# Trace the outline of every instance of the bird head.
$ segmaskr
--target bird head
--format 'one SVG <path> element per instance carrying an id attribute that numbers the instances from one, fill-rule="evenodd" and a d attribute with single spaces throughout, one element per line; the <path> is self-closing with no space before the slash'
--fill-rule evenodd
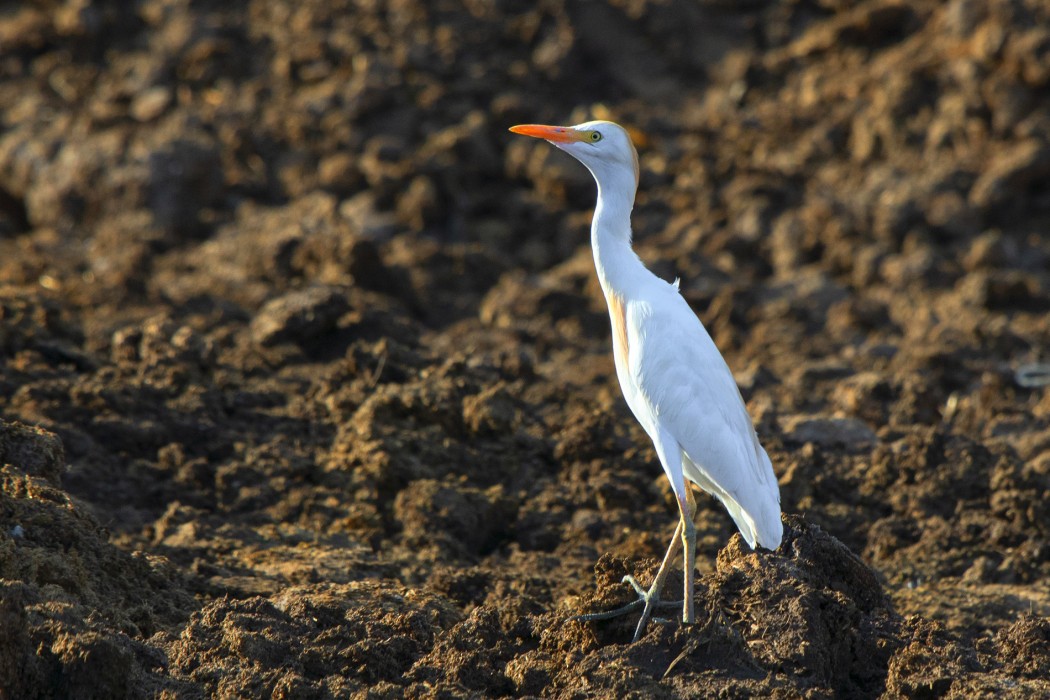
<path id="1" fill-rule="evenodd" d="M 639 180 L 639 169 L 637 152 L 627 131 L 622 127 L 612 122 L 599 120 L 587 122 L 572 126 L 522 125 L 510 127 L 510 132 L 543 139 L 576 158 L 591 172 L 601 189 L 627 190 L 633 198 Z"/>

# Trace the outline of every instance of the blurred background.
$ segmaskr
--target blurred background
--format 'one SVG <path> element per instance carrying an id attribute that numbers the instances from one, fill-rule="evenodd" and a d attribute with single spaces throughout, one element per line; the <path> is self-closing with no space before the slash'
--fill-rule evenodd
<path id="1" fill-rule="evenodd" d="M 843 0 L 375 1 L 37 0 L 0 4 L 0 613 L 11 632 L 0 644 L 0 698 L 153 696 L 683 696 L 707 693 L 964 696 L 1045 692 L 1050 663 L 1050 399 L 1045 388 L 1050 330 L 1050 7 L 1037 0 Z M 733 580 L 724 548 L 736 530 L 715 500 L 700 498 L 698 565 L 722 656 L 658 636 L 648 655 L 629 652 L 629 623 L 592 630 L 563 622 L 596 594 L 616 597 L 619 574 L 647 571 L 674 528 L 674 501 L 647 439 L 628 413 L 614 378 L 606 312 L 590 259 L 588 225 L 596 191 L 588 173 L 564 153 L 506 132 L 517 122 L 567 124 L 607 118 L 629 127 L 640 152 L 641 182 L 633 219 L 637 252 L 656 273 L 680 286 L 732 366 L 781 483 L 783 508 L 839 540 L 875 572 L 877 606 L 783 578 Z M 678 677 L 660 679 L 677 655 Z"/>

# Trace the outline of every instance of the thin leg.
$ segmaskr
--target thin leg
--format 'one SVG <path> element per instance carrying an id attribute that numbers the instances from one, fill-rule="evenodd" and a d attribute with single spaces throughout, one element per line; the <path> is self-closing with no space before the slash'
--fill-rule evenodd
<path id="1" fill-rule="evenodd" d="M 659 568 L 655 578 L 648 591 L 642 598 L 644 602 L 644 607 L 632 639 L 632 643 L 638 641 L 648 623 L 654 608 L 659 602 L 659 593 L 670 570 L 670 564 L 676 555 L 681 542 L 681 536 L 683 528 L 683 520 L 679 521 L 664 558 Z"/>
<path id="2" fill-rule="evenodd" d="M 678 606 L 678 601 L 660 601 L 660 591 L 670 570 L 670 564 L 678 553 L 679 548 L 684 545 L 684 597 L 682 604 L 684 625 L 695 623 L 694 598 L 696 529 L 693 519 L 696 508 L 692 488 L 687 486 L 685 504 L 680 503 L 680 519 L 665 555 L 654 580 L 647 591 L 631 575 L 625 576 L 623 581 L 631 584 L 640 598 L 619 608 L 603 612 L 576 616 L 570 619 L 581 621 L 596 621 L 610 619 L 621 616 L 642 608 L 642 612 L 631 643 L 638 641 L 651 618 L 654 608 L 668 606 Z"/>
<path id="3" fill-rule="evenodd" d="M 632 641 L 637 641 L 651 617 L 654 607 L 660 606 L 659 593 L 669 570 L 669 565 L 677 553 L 679 546 L 684 545 L 685 598 L 683 602 L 683 623 L 692 624 L 695 618 L 693 597 L 694 585 L 696 530 L 693 521 L 695 506 L 690 484 L 684 478 L 681 448 L 672 436 L 661 429 L 658 435 L 652 435 L 654 446 L 678 500 L 680 515 L 679 523 L 653 583 L 647 592 L 631 575 L 623 579 L 630 583 L 639 595 L 639 599 L 618 609 L 604 613 L 579 616 L 572 619 L 584 621 L 604 620 L 631 612 L 641 607 L 642 613 Z"/>
<path id="4" fill-rule="evenodd" d="M 693 519 L 696 509 L 691 487 L 686 485 L 685 503 L 679 502 L 682 511 L 681 515 L 680 528 L 684 552 L 683 556 L 684 576 L 683 624 L 693 624 L 695 620 L 694 605 L 694 590 L 696 531 Z"/>
<path id="5" fill-rule="evenodd" d="M 603 612 L 574 616 L 572 620 L 587 622 L 605 620 L 621 616 L 642 608 L 642 614 L 636 629 L 632 642 L 638 640 L 651 617 L 653 609 L 657 607 L 672 606 L 677 607 L 678 602 L 664 602 L 659 600 L 659 593 L 670 570 L 670 564 L 677 554 L 682 541 L 681 537 L 683 526 L 680 519 L 664 558 L 653 582 L 648 590 L 644 589 L 633 576 L 628 575 L 623 578 L 623 582 L 628 583 L 634 588 L 638 595 L 638 599 L 619 608 Z"/>

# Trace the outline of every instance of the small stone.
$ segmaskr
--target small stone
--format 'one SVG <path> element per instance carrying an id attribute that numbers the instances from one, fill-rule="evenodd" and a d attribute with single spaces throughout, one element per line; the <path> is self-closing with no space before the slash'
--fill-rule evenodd
<path id="1" fill-rule="evenodd" d="M 166 87 L 159 86 L 148 89 L 136 95 L 132 100 L 129 111 L 132 117 L 139 122 L 150 122 L 161 116 L 170 104 L 172 97 L 170 90 Z"/>
<path id="2" fill-rule="evenodd" d="M 996 310 L 1020 308 L 1039 308 L 1046 304 L 1046 295 L 1036 277 L 1020 271 L 1012 270 L 980 270 L 969 273 L 959 280 L 954 290 L 963 305 Z"/>
<path id="3" fill-rule="evenodd" d="M 963 573 L 962 580 L 967 583 L 986 583 L 994 580 L 994 576 L 996 571 L 996 563 L 988 557 L 982 556 L 977 558 L 969 568 Z"/>
<path id="4" fill-rule="evenodd" d="M 873 446 L 877 440 L 877 435 L 865 422 L 855 418 L 837 418 L 821 416 L 795 416 L 784 420 L 784 427 L 787 439 L 799 443 L 812 443 L 824 446 L 839 446 L 860 448 Z"/>
<path id="5" fill-rule="evenodd" d="M 374 194 L 366 190 L 342 202 L 339 207 L 339 214 L 349 222 L 355 233 L 364 238 L 376 241 L 382 241 L 390 238 L 402 228 L 394 214 L 390 212 L 381 212 L 377 210 Z"/>
<path id="6" fill-rule="evenodd" d="M 967 271 L 972 272 L 981 269 L 987 269 L 1001 267 L 1005 262 L 1005 250 L 1001 233 L 997 231 L 988 231 L 973 240 L 963 259 L 963 266 Z"/>
<path id="7" fill-rule="evenodd" d="M 414 177 L 407 189 L 399 195 L 396 209 L 398 218 L 413 231 L 421 231 L 428 225 L 441 218 L 443 214 L 440 198 L 437 189 L 430 178 L 421 175 Z"/>
<path id="8" fill-rule="evenodd" d="M 257 344 L 266 347 L 285 342 L 305 341 L 316 337 L 334 328 L 339 319 L 350 307 L 343 291 L 328 287 L 314 287 L 282 296 L 272 300 L 263 306 L 251 323 L 252 338 Z"/>
<path id="9" fill-rule="evenodd" d="M 1050 146 L 1038 139 L 1034 138 L 1010 146 L 1004 147 L 998 155 L 992 158 L 987 168 L 974 184 L 969 193 L 969 202 L 975 206 L 986 210 L 997 206 L 1026 191 L 1029 184 L 1050 174 Z"/>
<path id="10" fill-rule="evenodd" d="M 326 189 L 336 193 L 348 193 L 359 187 L 363 179 L 361 172 L 356 166 L 354 158 L 347 152 L 339 152 L 322 158 L 318 166 L 318 176 L 319 184 Z"/>
<path id="11" fill-rule="evenodd" d="M 963 237 L 973 236 L 977 231 L 976 217 L 964 198 L 954 190 L 937 194 L 930 199 L 926 213 L 927 222 L 933 227 L 944 231 L 954 236 Z"/>
<path id="12" fill-rule="evenodd" d="M 972 33 L 987 14 L 986 4 L 981 0 L 955 0 L 949 2 L 944 11 L 944 26 L 948 33 L 955 37 L 965 37 Z"/>

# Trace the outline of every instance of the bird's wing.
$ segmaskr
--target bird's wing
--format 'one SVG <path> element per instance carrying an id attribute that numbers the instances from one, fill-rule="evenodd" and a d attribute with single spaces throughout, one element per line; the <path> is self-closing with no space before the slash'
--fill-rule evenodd
<path id="1" fill-rule="evenodd" d="M 731 372 L 711 338 L 683 298 L 669 284 L 650 298 L 628 304 L 629 369 L 641 399 L 646 403 L 653 420 L 676 440 L 690 461 L 701 471 L 704 478 L 746 508 L 760 506 L 756 498 L 768 502 L 772 493 L 777 510 L 776 519 L 779 524 L 779 491 L 770 463 L 756 437 L 750 418 Z"/>

